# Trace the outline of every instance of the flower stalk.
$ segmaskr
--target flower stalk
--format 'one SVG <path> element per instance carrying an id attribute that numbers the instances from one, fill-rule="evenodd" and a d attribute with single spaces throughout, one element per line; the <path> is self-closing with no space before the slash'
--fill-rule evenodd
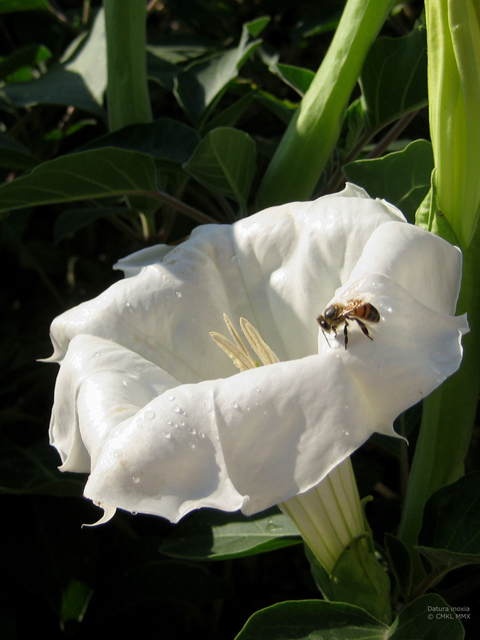
<path id="1" fill-rule="evenodd" d="M 366 530 L 361 504 L 350 458 L 347 459 L 330 472 L 326 478 L 309 491 L 291 498 L 280 504 L 281 510 L 289 516 L 302 534 L 303 538 L 318 560 L 327 571 L 331 574 L 337 562 L 347 546 L 355 539 L 365 534 Z M 371 538 L 365 536 L 364 540 L 372 552 Z"/>
<path id="2" fill-rule="evenodd" d="M 410 475 L 404 508 L 398 534 L 416 558 L 416 579 L 421 581 L 424 571 L 414 548 L 422 523 L 423 509 L 428 498 L 437 490 L 457 480 L 466 472 L 464 464 L 469 445 L 476 412 L 480 382 L 479 350 L 480 312 L 478 263 L 480 259 L 480 236 L 476 231 L 480 202 L 480 182 L 477 177 L 480 160 L 480 13 L 477 3 L 470 0 L 426 0 L 428 52 L 428 75 L 430 126 L 435 162 L 430 195 L 417 213 L 417 224 L 462 246 L 464 251 L 463 277 L 457 311 L 467 314 L 472 331 L 465 341 L 465 353 L 460 370 L 424 401 L 421 428 Z"/>
<path id="3" fill-rule="evenodd" d="M 356 83 L 368 51 L 388 15 L 392 5 L 392 0 L 348 0 L 334 37 L 327 53 L 300 105 L 291 121 L 269 166 L 259 189 L 257 200 L 258 207 L 262 208 L 297 200 L 308 200 L 312 195 L 316 185 L 337 142 L 341 127 L 344 111 Z"/>
<path id="4" fill-rule="evenodd" d="M 480 208 L 480 182 L 477 177 L 480 164 L 480 111 L 478 107 L 480 100 L 480 9 L 476 0 L 425 0 L 427 31 L 429 112 L 431 136 L 435 162 L 435 177 L 436 195 L 439 208 L 446 217 L 462 244 L 462 248 L 466 249 L 472 240 Z"/>

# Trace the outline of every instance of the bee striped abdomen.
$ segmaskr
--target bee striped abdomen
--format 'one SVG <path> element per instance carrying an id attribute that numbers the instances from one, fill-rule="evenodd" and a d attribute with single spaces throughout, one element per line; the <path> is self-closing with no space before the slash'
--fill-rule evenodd
<path id="1" fill-rule="evenodd" d="M 348 315 L 355 318 L 365 320 L 369 322 L 376 323 L 380 321 L 380 315 L 377 309 L 370 303 L 366 303 L 357 307 L 349 312 Z"/>

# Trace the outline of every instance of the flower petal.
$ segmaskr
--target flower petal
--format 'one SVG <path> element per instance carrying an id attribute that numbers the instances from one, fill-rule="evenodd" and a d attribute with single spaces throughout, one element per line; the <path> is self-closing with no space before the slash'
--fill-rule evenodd
<path id="1" fill-rule="evenodd" d="M 462 354 L 460 336 L 468 329 L 465 318 L 451 317 L 458 293 L 461 264 L 460 253 L 442 240 L 402 222 L 402 215 L 388 203 L 371 200 L 363 191 L 350 185 L 344 192 L 309 203 L 295 203 L 267 210 L 230 226 L 210 225 L 195 230 L 190 240 L 173 249 L 163 247 L 138 254 L 120 264 L 134 276 L 116 284 L 98 298 L 60 316 L 52 325 L 52 338 L 60 364 L 50 436 L 61 455 L 64 470 L 91 472 L 84 494 L 99 504 L 164 516 L 174 522 L 193 509 L 208 507 L 254 513 L 311 489 L 376 431 L 395 436 L 392 425 L 396 415 L 422 398 L 458 368 Z M 234 374 L 232 363 L 210 338 L 210 332 L 222 333 L 224 312 L 233 318 L 247 317 L 280 362 Z M 365 337 L 353 317 L 347 317 L 349 345 L 344 347 L 343 325 L 326 340 L 316 320 L 336 291 L 358 280 L 381 319 L 367 325 L 373 342 Z"/>
<path id="2" fill-rule="evenodd" d="M 55 349 L 54 359 L 61 360 L 73 336 L 84 333 L 113 340 L 161 367 L 183 383 L 231 375 L 230 364 L 210 341 L 209 331 L 223 332 L 223 313 L 232 318 L 245 317 L 255 326 L 265 341 L 281 360 L 300 358 L 315 352 L 318 329 L 315 320 L 336 289 L 347 280 L 360 257 L 366 243 L 376 228 L 389 221 L 402 219 L 399 211 L 382 201 L 370 199 L 363 190 L 350 185 L 342 193 L 305 203 L 294 203 L 266 210 L 232 225 L 209 225 L 195 229 L 190 240 L 171 250 L 158 262 L 159 256 L 165 255 L 165 248 L 145 250 L 121 262 L 129 273 L 139 273 L 115 284 L 97 298 L 62 314 L 52 323 L 51 334 Z M 152 256 L 155 262 L 143 267 Z"/>

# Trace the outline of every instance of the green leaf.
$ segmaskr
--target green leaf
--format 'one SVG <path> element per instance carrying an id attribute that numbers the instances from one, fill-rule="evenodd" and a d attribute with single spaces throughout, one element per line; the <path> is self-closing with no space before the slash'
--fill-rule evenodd
<path id="1" fill-rule="evenodd" d="M 464 640 L 464 631 L 461 622 L 443 599 L 435 594 L 429 594 L 417 599 L 403 609 L 391 627 L 386 626 L 359 608 L 351 605 L 315 600 L 283 602 L 254 613 L 234 640 L 386 640 L 432 640 L 436 639 L 449 640 Z"/>
<path id="2" fill-rule="evenodd" d="M 104 117 L 103 110 L 93 97 L 80 74 L 61 68 L 55 68 L 37 80 L 29 82 L 12 84 L 4 87 L 0 90 L 0 96 L 6 103 L 18 108 L 26 108 L 41 104 L 48 104 L 68 106 L 73 106 L 98 116 Z"/>
<path id="3" fill-rule="evenodd" d="M 264 91 L 258 91 L 255 97 L 257 101 L 280 119 L 284 124 L 288 125 L 292 118 L 298 105 L 286 100 L 281 100 L 274 95 Z"/>
<path id="4" fill-rule="evenodd" d="M 55 244 L 57 244 L 62 240 L 72 235 L 77 231 L 87 226 L 92 223 L 109 215 L 121 215 L 128 211 L 123 207 L 103 207 L 101 208 L 90 208 L 72 209 L 61 213 L 55 222 L 53 231 Z"/>
<path id="5" fill-rule="evenodd" d="M 427 70 L 426 37 L 425 29 L 419 27 L 403 38 L 378 38 L 372 46 L 363 66 L 360 79 L 365 107 L 365 115 L 368 129 L 376 130 L 407 113 L 425 106 L 428 100 L 427 93 Z"/>
<path id="6" fill-rule="evenodd" d="M 160 551 L 169 556 L 191 560 L 223 560 L 262 553 L 301 542 L 300 534 L 290 519 L 275 508 L 250 517 L 243 516 L 240 512 L 231 514 L 205 509 L 186 518 L 176 526 L 175 531 L 160 547 Z"/>
<path id="7" fill-rule="evenodd" d="M 252 616 L 234 640 L 385 640 L 388 627 L 376 620 L 361 609 L 355 606 L 318 600 L 305 600 L 279 603 L 257 612 Z"/>
<path id="8" fill-rule="evenodd" d="M 467 564 L 480 564 L 480 530 L 478 524 L 480 520 L 480 472 L 474 472 L 461 478 L 456 482 L 435 492 L 429 499 L 425 505 L 423 522 L 419 537 L 420 544 L 417 548 L 437 570 L 445 572 Z"/>
<path id="9" fill-rule="evenodd" d="M 385 545 L 390 562 L 390 566 L 394 575 L 399 592 L 404 596 L 408 596 L 411 590 L 413 574 L 412 561 L 407 547 L 397 538 L 391 534 L 386 533 L 385 538 Z"/>
<path id="10" fill-rule="evenodd" d="M 208 107 L 214 105 L 225 91 L 229 83 L 237 77 L 239 70 L 249 56 L 260 43 L 258 39 L 252 40 L 252 33 L 258 33 L 261 25 L 266 26 L 263 18 L 248 24 L 243 25 L 242 35 L 238 46 L 210 59 L 194 63 L 176 78 L 175 94 L 184 111 L 193 122 L 198 122 Z"/>
<path id="11" fill-rule="evenodd" d="M 43 104 L 73 106 L 101 117 L 105 115 L 102 106 L 103 97 L 106 86 L 106 52 L 103 11 L 99 11 L 92 29 L 88 37 L 83 40 L 82 45 L 75 57 L 66 64 L 57 66 L 38 79 L 30 82 L 15 83 L 4 87 L 0 90 L 0 96 L 8 103 L 16 107 L 23 108 Z"/>
<path id="12" fill-rule="evenodd" d="M 202 128 L 202 133 L 206 133 L 216 128 L 225 127 L 234 127 L 237 122 L 244 113 L 252 101 L 255 94 L 255 90 L 250 90 L 238 100 L 222 111 L 214 118 L 210 120 L 206 126 Z"/>
<path id="13" fill-rule="evenodd" d="M 67 155 L 44 163 L 35 168 L 30 174 L 0 186 L 0 212 L 39 205 L 121 195 L 148 195 L 156 191 L 156 172 L 154 160 L 148 155 L 132 151 L 110 148 L 106 148 Z"/>
<path id="14" fill-rule="evenodd" d="M 255 170 L 255 158 L 256 154 L 254 141 L 245 133 L 232 128 L 222 127 L 209 132 L 201 142 L 192 156 L 182 167 L 197 180 L 206 186 L 236 200 L 241 206 L 245 206 Z"/>
<path id="15" fill-rule="evenodd" d="M 0 0 L 0 14 L 3 13 L 32 10 L 51 10 L 51 6 L 47 0 Z"/>
<path id="16" fill-rule="evenodd" d="M 9 169 L 21 169 L 19 170 L 31 169 L 39 164 L 40 160 L 29 151 L 28 148 L 16 140 L 3 133 L 0 133 L 0 166 Z"/>
<path id="17" fill-rule="evenodd" d="M 282 79 L 287 84 L 291 87 L 301 96 L 305 94 L 313 80 L 316 74 L 308 69 L 282 64 L 274 64 L 269 67 L 270 71 Z"/>
<path id="18" fill-rule="evenodd" d="M 403 151 L 391 153 L 382 158 L 369 160 L 360 160 L 346 165 L 343 169 L 344 174 L 348 180 L 362 187 L 374 198 L 383 198 L 395 205 L 401 210 L 409 221 L 413 223 L 415 219 L 415 212 L 429 191 L 430 185 L 430 178 L 433 167 L 433 155 L 431 144 L 424 140 L 417 140 L 409 144 Z"/>
<path id="19" fill-rule="evenodd" d="M 169 91 L 174 91 L 175 80 L 182 71 L 182 68 L 156 55 L 147 49 L 147 74 L 149 79 L 153 80 Z"/>
<path id="20" fill-rule="evenodd" d="M 30 67 L 47 60 L 51 57 L 51 52 L 45 47 L 41 45 L 28 45 L 16 51 L 5 59 L 0 62 L 0 79 L 4 79 L 25 67 Z"/>
<path id="21" fill-rule="evenodd" d="M 191 127 L 173 119 L 165 117 L 150 123 L 131 125 L 97 138 L 91 143 L 85 146 L 82 150 L 111 147 L 143 152 L 159 160 L 176 163 L 186 162 L 191 156 L 200 142 L 200 135 Z"/>
<path id="22" fill-rule="evenodd" d="M 425 506 L 423 523 L 419 538 L 419 543 L 433 547 L 463 553 L 476 554 L 480 553 L 480 530 L 478 524 L 480 520 L 480 472 L 474 472 L 464 476 L 454 483 L 439 490 L 430 497 Z"/>
<path id="23" fill-rule="evenodd" d="M 388 636 L 389 640 L 432 640 L 436 639 L 449 640 L 463 640 L 464 636 L 463 626 L 454 612 L 442 598 L 435 594 L 427 594 L 415 600 L 404 608 L 390 629 Z"/>
<path id="24" fill-rule="evenodd" d="M 61 610 L 61 618 L 62 622 L 66 622 L 70 621 L 81 622 L 89 601 L 92 594 L 92 590 L 89 586 L 82 582 L 74 579 L 70 581 L 66 588 L 62 593 Z"/>

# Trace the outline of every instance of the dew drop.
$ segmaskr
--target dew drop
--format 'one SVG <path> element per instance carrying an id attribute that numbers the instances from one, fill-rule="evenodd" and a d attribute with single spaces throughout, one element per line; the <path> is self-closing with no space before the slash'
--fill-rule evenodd
<path id="1" fill-rule="evenodd" d="M 175 295 L 179 298 L 182 297 L 182 293 L 179 291 L 175 291 Z"/>
<path id="2" fill-rule="evenodd" d="M 195 435 L 197 434 L 196 429 L 192 427 L 189 427 L 188 430 L 190 434 Z"/>
<path id="3" fill-rule="evenodd" d="M 277 525 L 273 520 L 274 519 L 270 519 L 267 524 L 267 529 L 272 532 L 277 532 L 283 530 L 283 528 L 281 525 Z"/>
<path id="4" fill-rule="evenodd" d="M 257 386 L 256 391 L 257 393 L 261 393 L 261 389 L 258 387 Z"/>
<path id="5" fill-rule="evenodd" d="M 173 411 L 178 414 L 184 414 L 184 412 L 180 406 L 176 405 L 173 407 Z"/>
<path id="6" fill-rule="evenodd" d="M 239 409 L 239 405 L 238 402 L 234 401 L 231 404 L 233 408 L 238 410 Z"/>
<path id="7" fill-rule="evenodd" d="M 167 423 L 169 426 L 173 426 L 173 422 L 171 420 L 167 420 Z"/>
<path id="8" fill-rule="evenodd" d="M 151 410 L 147 410 L 145 414 L 145 419 L 150 420 L 154 419 L 155 417 L 155 411 Z"/>
<path id="9" fill-rule="evenodd" d="M 205 407 L 208 412 L 214 411 L 213 410 L 213 397 L 210 395 L 206 396 L 205 395 L 204 401 Z"/>
<path id="10" fill-rule="evenodd" d="M 175 398 L 175 396 L 173 394 L 169 394 L 168 396 L 167 394 L 167 398 L 169 401 L 173 401 Z"/>
<path id="11" fill-rule="evenodd" d="M 122 385 L 127 386 L 128 386 L 128 382 L 126 380 L 122 380 Z"/>
<path id="12" fill-rule="evenodd" d="M 134 484 L 138 484 L 140 482 L 140 478 L 138 476 L 134 476 L 132 479 L 132 480 Z"/>
<path id="13" fill-rule="evenodd" d="M 171 439 L 171 433 L 167 432 L 163 432 L 163 436 L 167 439 Z"/>

